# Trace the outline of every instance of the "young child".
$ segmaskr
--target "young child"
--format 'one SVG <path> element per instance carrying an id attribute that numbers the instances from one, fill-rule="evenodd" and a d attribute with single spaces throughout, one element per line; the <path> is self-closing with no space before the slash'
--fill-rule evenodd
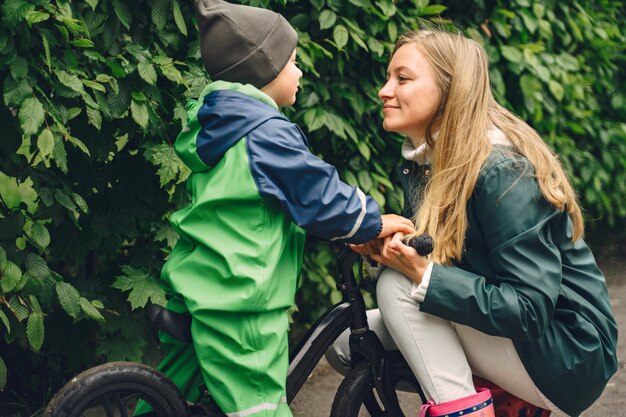
<path id="1" fill-rule="evenodd" d="M 335 169 L 310 153 L 304 133 L 277 109 L 293 104 L 302 74 L 295 62 L 297 33 L 281 15 L 267 10 L 214 0 L 197 0 L 196 7 L 203 61 L 212 81 L 188 110 L 188 123 L 176 140 L 175 151 L 192 170 L 187 186 L 193 202 L 171 216 L 171 223 L 181 237 L 162 270 L 162 280 L 171 296 L 168 309 L 192 314 L 193 346 L 178 344 L 158 367 L 178 385 L 190 401 L 198 400 L 198 386 L 204 382 L 216 404 L 229 416 L 291 416 L 285 397 L 285 387 L 288 364 L 288 317 L 286 311 L 292 305 L 302 262 L 305 232 L 330 240 L 361 243 L 397 232 L 409 233 L 414 231 L 411 221 L 395 215 L 381 215 L 377 203 L 358 189 L 341 182 Z"/>

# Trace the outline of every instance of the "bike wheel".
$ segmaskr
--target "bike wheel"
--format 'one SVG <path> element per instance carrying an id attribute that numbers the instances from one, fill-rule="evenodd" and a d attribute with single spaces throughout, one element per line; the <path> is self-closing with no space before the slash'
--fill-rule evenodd
<path id="1" fill-rule="evenodd" d="M 152 407 L 153 412 L 143 416 L 168 417 L 183 417 L 188 415 L 187 402 L 178 388 L 163 374 L 148 366 L 137 363 L 127 362 L 112 362 L 92 368 L 76 376 L 61 389 L 53 398 L 44 412 L 42 417 L 132 417 L 138 400 L 143 400 Z"/>
<path id="2" fill-rule="evenodd" d="M 358 417 L 364 408 L 371 417 L 405 417 L 401 409 L 397 415 L 385 409 L 375 393 L 375 384 L 369 363 L 361 362 L 348 372 L 338 389 L 331 410 L 331 417 Z M 393 389 L 394 401 L 402 403 L 398 398 L 398 391 L 413 391 L 421 399 L 416 403 L 421 404 L 424 400 L 424 395 L 412 372 L 405 362 L 395 362 L 390 365 L 389 384 Z M 409 414 L 413 415 L 418 413 L 414 408 Z"/>

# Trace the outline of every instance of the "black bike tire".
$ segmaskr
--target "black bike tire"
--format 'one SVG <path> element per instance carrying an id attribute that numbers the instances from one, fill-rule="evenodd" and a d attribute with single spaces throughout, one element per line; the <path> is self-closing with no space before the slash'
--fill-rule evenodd
<path id="1" fill-rule="evenodd" d="M 42 417 L 78 417 L 83 412 L 83 408 L 104 395 L 130 390 L 139 393 L 143 399 L 149 399 L 156 412 L 151 414 L 161 417 L 183 417 L 188 415 L 187 403 L 185 398 L 175 384 L 164 375 L 153 368 L 142 364 L 130 362 L 111 362 L 87 370 L 75 377 L 57 392 L 48 405 Z"/>
<path id="2" fill-rule="evenodd" d="M 331 410 L 330 417 L 358 417 L 362 405 L 369 403 L 367 407 L 368 411 L 372 417 L 390 417 L 385 411 L 378 407 L 378 403 L 373 394 L 375 385 L 371 370 L 370 364 L 366 362 L 360 362 L 346 374 L 336 393 Z M 389 378 L 391 386 L 395 388 L 398 382 L 414 380 L 414 376 L 408 367 L 397 367 L 391 366 Z M 402 415 L 395 417 L 405 417 Z"/>

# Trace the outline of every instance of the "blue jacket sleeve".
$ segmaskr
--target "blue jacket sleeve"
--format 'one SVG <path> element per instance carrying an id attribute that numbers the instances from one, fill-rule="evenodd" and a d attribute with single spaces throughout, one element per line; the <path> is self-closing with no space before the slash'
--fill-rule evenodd
<path id="1" fill-rule="evenodd" d="M 552 230 L 553 226 L 562 222 L 564 215 L 546 201 L 541 194 L 529 163 L 522 164 L 506 161 L 491 168 L 477 184 L 475 194 L 468 207 L 476 213 L 479 220 L 479 228 L 488 252 L 484 254 L 492 268 L 494 275 L 482 276 L 455 266 L 435 265 L 422 307 L 423 311 L 475 328 L 485 333 L 517 340 L 532 340 L 542 336 L 551 322 L 560 289 L 562 274 L 561 254 L 553 241 Z"/>
<path id="2" fill-rule="evenodd" d="M 355 243 L 362 243 L 377 237 L 382 223 L 380 210 L 376 202 L 360 190 L 341 181 L 335 168 L 313 155 L 308 148 L 304 134 L 296 125 L 281 119 L 271 119 L 247 135 L 248 150 L 252 175 L 262 196 L 276 198 L 293 221 L 308 232 L 320 238 Z"/>

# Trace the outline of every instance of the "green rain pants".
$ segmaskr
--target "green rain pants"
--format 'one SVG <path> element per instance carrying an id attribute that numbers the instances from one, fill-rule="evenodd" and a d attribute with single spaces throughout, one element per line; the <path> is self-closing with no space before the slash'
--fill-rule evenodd
<path id="1" fill-rule="evenodd" d="M 163 337 L 162 342 L 171 342 L 171 349 L 158 368 L 180 388 L 188 401 L 197 402 L 200 397 L 199 387 L 204 381 L 211 396 L 219 407 L 230 417 L 292 417 L 291 412 L 287 404 L 285 387 L 288 367 L 288 318 L 286 310 L 280 310 L 258 313 L 198 311 L 193 315 L 191 331 L 194 343 L 191 345 L 176 341 L 169 337 Z M 149 411 L 143 403 L 136 408 L 135 416 Z"/>

